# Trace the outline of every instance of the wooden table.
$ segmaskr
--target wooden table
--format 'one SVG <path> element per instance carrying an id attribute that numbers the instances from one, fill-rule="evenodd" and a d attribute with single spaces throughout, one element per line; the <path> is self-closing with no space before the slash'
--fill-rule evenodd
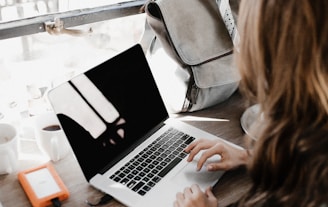
<path id="1" fill-rule="evenodd" d="M 239 145 L 244 146 L 243 132 L 240 126 L 240 118 L 245 108 L 242 98 L 238 92 L 237 92 L 225 102 L 205 110 L 191 113 L 180 114 L 178 118 L 192 125 Z M 103 194 L 89 185 L 84 177 L 80 168 L 72 152 L 63 159 L 55 163 L 51 162 L 68 188 L 70 193 L 70 198 L 63 202 L 63 206 L 68 207 L 88 207 L 85 203 L 86 199 L 99 199 Z M 214 192 L 219 200 L 220 206 L 225 206 L 238 199 L 249 187 L 250 181 L 246 174 L 244 168 L 238 169 L 226 172 L 214 188 Z M 0 175 L 0 201 L 4 207 L 26 207 L 31 206 L 17 179 L 17 172 L 7 175 Z M 19 170 L 23 170 L 43 164 L 46 161 L 38 160 L 23 160 L 19 160 Z M 124 205 L 114 200 L 103 206 L 106 207 L 120 207 Z M 201 120 L 204 118 L 211 118 L 208 120 Z"/>

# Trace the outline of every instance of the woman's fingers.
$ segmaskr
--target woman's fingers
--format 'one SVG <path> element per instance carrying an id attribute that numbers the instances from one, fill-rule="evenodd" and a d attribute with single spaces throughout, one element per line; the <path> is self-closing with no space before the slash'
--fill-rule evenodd
<path id="1" fill-rule="evenodd" d="M 196 184 L 193 184 L 190 188 L 190 189 L 193 194 L 197 194 L 201 192 L 201 191 L 200 187 Z"/>
<path id="2" fill-rule="evenodd" d="M 197 145 L 198 141 L 193 141 L 195 142 L 191 142 L 185 149 L 185 151 L 189 153 L 193 148 Z"/>
<path id="3" fill-rule="evenodd" d="M 212 187 L 208 187 L 205 191 L 205 195 L 206 193 L 207 197 L 211 198 L 212 197 L 216 198 L 215 197 L 215 196 L 212 191 Z"/>
<path id="4" fill-rule="evenodd" d="M 218 143 L 216 144 L 202 153 L 199 160 L 197 164 L 197 170 L 200 170 L 208 159 L 213 156 L 216 155 L 220 155 L 221 157 L 224 152 L 224 148 L 225 149 L 221 143 Z M 218 162 L 220 162 L 219 159 Z"/>
<path id="5" fill-rule="evenodd" d="M 189 145 L 186 147 L 185 151 L 189 153 L 189 155 L 187 159 L 188 162 L 191 162 L 194 158 L 199 152 L 199 151 L 210 148 L 211 147 L 216 143 L 216 139 L 215 141 L 213 140 L 200 139 L 198 140 L 193 142 Z"/>
<path id="6" fill-rule="evenodd" d="M 217 199 L 213 193 L 212 188 L 213 187 L 208 187 L 205 191 L 205 195 L 207 196 L 209 203 L 215 204 L 216 202 L 217 204 Z"/>
<path id="7" fill-rule="evenodd" d="M 217 200 L 213 193 L 212 192 L 211 187 L 207 188 L 204 193 L 197 184 L 194 184 L 190 187 L 188 187 L 183 190 L 185 191 L 176 194 L 176 200 L 174 203 L 174 207 L 216 207 L 217 205 Z"/>
<path id="8" fill-rule="evenodd" d="M 179 192 L 176 194 L 176 199 L 174 203 L 174 207 L 176 207 L 183 206 L 183 202 L 185 198 L 183 193 Z"/>
<path id="9" fill-rule="evenodd" d="M 230 164 L 229 166 L 229 163 L 225 162 L 222 162 L 218 163 L 212 163 L 207 166 L 206 167 L 208 171 L 220 171 L 218 170 L 226 171 L 231 169 L 232 168 Z"/>

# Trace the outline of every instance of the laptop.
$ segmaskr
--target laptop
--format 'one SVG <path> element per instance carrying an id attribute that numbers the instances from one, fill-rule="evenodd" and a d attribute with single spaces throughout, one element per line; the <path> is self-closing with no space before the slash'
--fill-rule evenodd
<path id="1" fill-rule="evenodd" d="M 215 136 L 169 116 L 141 46 L 136 44 L 106 61 L 84 72 L 57 86 L 48 92 L 48 98 L 57 116 L 71 146 L 75 156 L 87 181 L 98 190 L 110 195 L 127 206 L 172 206 L 177 192 L 183 191 L 185 187 L 189 187 L 192 183 L 197 183 L 203 189 L 215 185 L 224 172 L 208 172 L 204 169 L 196 171 L 197 158 L 190 163 L 186 161 L 187 154 L 183 149 L 192 142 L 200 138 L 213 139 L 221 139 Z M 220 156 L 214 156 L 207 162 L 219 161 Z"/>

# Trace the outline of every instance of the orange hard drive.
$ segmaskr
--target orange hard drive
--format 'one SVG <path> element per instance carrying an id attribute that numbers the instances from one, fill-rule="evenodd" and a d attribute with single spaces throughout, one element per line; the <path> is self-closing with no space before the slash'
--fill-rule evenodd
<path id="1" fill-rule="evenodd" d="M 53 166 L 49 163 L 37 167 L 22 171 L 18 173 L 18 179 L 25 192 L 29 199 L 33 207 L 46 207 L 52 205 L 52 200 L 57 198 L 61 201 L 67 199 L 69 196 L 69 192 L 68 190 L 55 170 Z"/>

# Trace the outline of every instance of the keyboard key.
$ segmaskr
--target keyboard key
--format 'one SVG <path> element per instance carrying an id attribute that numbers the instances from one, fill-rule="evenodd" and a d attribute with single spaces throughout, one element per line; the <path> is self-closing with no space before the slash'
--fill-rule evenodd
<path id="1" fill-rule="evenodd" d="M 114 179 L 115 182 L 119 182 L 121 179 L 122 178 L 116 177 Z"/>
<path id="2" fill-rule="evenodd" d="M 142 180 L 146 182 L 147 182 L 151 179 L 147 177 L 143 177 Z"/>
<path id="3" fill-rule="evenodd" d="M 147 173 L 151 170 L 149 168 L 145 168 L 143 171 L 146 173 Z"/>
<path id="4" fill-rule="evenodd" d="M 160 163 L 156 160 L 155 160 L 151 163 L 156 166 Z"/>
<path id="5" fill-rule="evenodd" d="M 180 153 L 178 157 L 182 159 L 186 157 L 187 155 L 187 153 L 183 152 L 181 153 Z"/>
<path id="6" fill-rule="evenodd" d="M 151 181 L 149 181 L 147 185 L 151 187 L 154 187 L 156 183 Z"/>
<path id="7" fill-rule="evenodd" d="M 164 177 L 170 170 L 178 164 L 181 160 L 180 158 L 175 158 L 172 162 L 163 169 L 159 174 L 160 177 Z"/>
<path id="8" fill-rule="evenodd" d="M 125 178 L 121 180 L 120 183 L 124 185 L 126 185 L 128 183 L 129 179 Z"/>
<path id="9" fill-rule="evenodd" d="M 155 176 L 154 175 L 153 173 L 149 173 L 148 175 L 147 173 L 147 177 L 151 178 Z"/>
<path id="10" fill-rule="evenodd" d="M 156 176 L 152 178 L 152 182 L 153 180 L 156 184 L 157 183 L 162 179 L 160 177 Z"/>
<path id="11" fill-rule="evenodd" d="M 121 173 L 117 176 L 121 178 L 125 177 L 126 174 L 125 173 Z"/>
<path id="12" fill-rule="evenodd" d="M 158 170 L 154 169 L 151 171 L 151 173 L 156 174 L 158 173 Z"/>
<path id="13" fill-rule="evenodd" d="M 152 188 L 150 187 L 146 185 L 146 186 L 143 187 L 142 190 L 147 191 L 148 191 Z"/>
<path id="14" fill-rule="evenodd" d="M 155 167 L 157 168 L 155 169 L 159 170 L 163 169 L 163 166 L 159 165 Z"/>
<path id="15" fill-rule="evenodd" d="M 140 171 L 144 168 L 142 166 L 138 166 L 136 169 L 139 171 Z"/>
<path id="16" fill-rule="evenodd" d="M 181 139 L 184 140 L 186 140 L 191 136 L 187 135 L 183 135 Z"/>
<path id="17" fill-rule="evenodd" d="M 190 137 L 189 139 L 184 142 L 185 144 L 189 145 L 195 138 L 194 137 Z"/>
<path id="18" fill-rule="evenodd" d="M 142 196 L 146 194 L 146 191 L 142 190 L 138 191 L 138 194 L 142 195 Z"/>
<path id="19" fill-rule="evenodd" d="M 159 164 L 162 166 L 166 166 L 168 163 L 164 161 L 163 161 Z"/>
<path id="20" fill-rule="evenodd" d="M 138 191 L 145 183 L 141 181 L 142 182 L 137 183 L 132 189 L 134 191 Z"/>
<path id="21" fill-rule="evenodd" d="M 144 171 L 143 173 L 142 170 L 139 174 L 140 177 L 144 177 L 146 175 Z"/>
<path id="22" fill-rule="evenodd" d="M 132 180 L 127 184 L 128 189 L 129 188 L 132 188 L 136 183 L 136 181 Z"/>

